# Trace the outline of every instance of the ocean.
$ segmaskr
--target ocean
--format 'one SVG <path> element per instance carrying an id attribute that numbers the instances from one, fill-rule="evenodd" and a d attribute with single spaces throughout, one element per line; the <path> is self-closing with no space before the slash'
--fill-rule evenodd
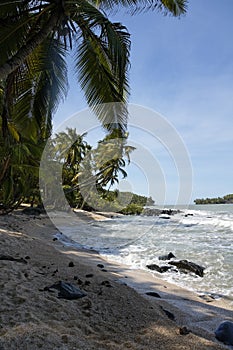
<path id="1" fill-rule="evenodd" d="M 128 265 L 133 269 L 142 269 L 155 276 L 201 294 L 210 294 L 215 298 L 224 297 L 233 305 L 233 205 L 192 205 L 188 207 L 179 207 L 180 213 L 172 215 L 169 219 L 165 216 L 125 216 L 104 221 L 93 222 L 78 229 L 77 226 L 71 227 L 63 227 L 62 231 L 65 236 L 72 240 L 72 244 L 97 250 L 105 259 Z M 158 257 L 170 252 L 174 254 L 177 260 L 185 259 L 205 267 L 203 278 L 196 275 L 177 272 L 170 272 L 160 273 L 150 270 L 145 266 L 151 264 L 164 265 L 164 261 L 159 260 Z"/>

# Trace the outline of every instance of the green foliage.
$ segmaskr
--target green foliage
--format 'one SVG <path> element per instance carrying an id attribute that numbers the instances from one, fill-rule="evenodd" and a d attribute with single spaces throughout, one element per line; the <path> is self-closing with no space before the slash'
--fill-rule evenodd
<path id="1" fill-rule="evenodd" d="M 99 211 L 108 211 L 119 212 L 126 215 L 140 215 L 144 207 L 150 203 L 151 206 L 154 202 L 152 198 L 143 196 L 129 192 L 120 192 L 117 190 L 113 191 L 103 191 L 100 195 L 96 200 L 95 204 Z M 104 201 L 100 200 L 104 198 Z"/>
<path id="2" fill-rule="evenodd" d="M 23 201 L 30 203 L 40 203 L 40 196 L 38 184 L 39 161 L 43 150 L 43 143 L 39 144 L 35 144 L 31 141 L 25 140 L 18 142 L 12 138 L 8 139 L 7 147 L 0 141 L 0 152 L 2 155 L 0 162 L 0 167 L 1 171 L 0 176 L 0 213 L 6 213 L 18 207 L 21 203 Z"/>
<path id="3" fill-rule="evenodd" d="M 131 146 L 127 145 L 127 141 L 128 133 L 123 133 L 118 129 L 114 129 L 101 141 L 99 141 L 97 147 L 93 153 L 93 160 L 95 164 L 94 168 L 96 168 L 98 176 L 97 182 L 97 186 L 104 187 L 104 188 L 108 185 L 111 187 L 114 183 L 118 183 L 119 172 L 124 179 L 127 175 L 124 169 L 127 163 L 130 164 L 130 154 L 135 148 Z"/>
<path id="4" fill-rule="evenodd" d="M 58 162 L 65 159 L 63 170 L 63 183 L 66 196 L 73 205 L 88 205 L 86 200 L 93 195 L 93 185 L 101 195 L 117 181 L 120 173 L 123 177 L 127 175 L 124 168 L 133 148 L 126 144 L 127 108 L 127 101 L 129 93 L 128 72 L 129 67 L 130 37 L 126 27 L 119 23 L 113 23 L 107 18 L 105 11 L 121 6 L 128 8 L 133 13 L 138 11 L 155 9 L 178 17 L 186 11 L 187 0 L 144 0 L 102 0 L 98 1 L 30 0 L 28 1 L 5 1 L 0 4 L 0 45 L 1 49 L 0 60 L 0 207 L 5 212 L 14 209 L 24 200 L 32 203 L 40 201 L 38 178 L 40 159 L 45 145 L 51 133 L 53 115 L 59 103 L 66 95 L 68 87 L 67 74 L 67 55 L 70 48 L 75 50 L 74 61 L 77 78 L 89 106 L 93 109 L 104 128 L 110 132 L 108 136 L 98 144 L 97 150 L 93 150 L 83 141 L 83 134 L 70 148 L 66 156 L 58 149 L 51 161 L 51 166 L 56 173 Z M 90 188 L 84 196 L 80 186 Z M 84 183 L 80 183 L 81 175 L 85 173 Z M 108 156 L 107 161 L 103 156 L 105 151 Z M 46 190 L 51 197 L 48 186 Z"/>
<path id="5" fill-rule="evenodd" d="M 116 182 L 118 182 L 119 176 L 125 177 L 127 175 L 125 170 L 126 160 L 129 162 L 129 154 L 134 148 L 127 145 L 127 135 L 119 139 L 112 138 L 119 132 L 114 130 L 103 139 L 105 140 L 100 141 L 94 150 L 84 139 L 87 134 L 78 135 L 75 129 L 68 128 L 66 132 L 61 132 L 55 135 L 55 137 L 47 143 L 48 153 L 48 157 L 50 164 L 51 179 L 46 177 L 46 196 L 51 204 L 56 196 L 53 192 L 53 183 L 57 172 L 62 166 L 62 184 L 67 199 L 71 206 L 84 208 L 89 207 L 105 209 L 104 198 L 110 187 Z M 116 203 L 113 203 L 116 198 L 111 198 L 111 207 L 116 209 Z M 117 209 L 120 209 L 119 205 L 117 203 Z"/>
<path id="6" fill-rule="evenodd" d="M 119 212 L 126 215 L 140 215 L 142 213 L 143 207 L 137 204 L 133 203 L 128 205 Z"/>
<path id="7" fill-rule="evenodd" d="M 5 82 L 13 73 L 17 87 L 19 81 L 23 81 L 23 88 L 18 95 L 34 101 L 40 101 L 42 110 L 46 105 L 49 114 L 60 97 L 60 92 L 66 90 L 67 85 L 66 78 L 66 63 L 63 56 L 71 50 L 75 51 L 74 60 L 77 77 L 88 104 L 95 112 L 97 116 L 101 121 L 103 126 L 109 130 L 116 128 L 125 130 L 128 116 L 127 109 L 127 100 L 129 93 L 128 73 L 130 50 L 130 35 L 125 26 L 118 22 L 111 22 L 106 15 L 106 10 L 115 10 L 119 7 L 128 8 L 131 13 L 147 10 L 156 10 L 178 16 L 186 12 L 187 0 L 113 0 L 83 1 L 72 0 L 68 1 L 60 0 L 30 0 L 26 1 L 5 1 L 0 4 L 0 44 L 1 48 L 0 63 L 0 81 Z M 21 103 L 22 111 L 25 119 L 29 112 L 27 104 Z M 46 118 L 47 114 L 42 114 L 38 103 L 36 118 Z M 115 103 L 119 103 L 118 108 L 112 107 L 106 109 L 106 103 Z M 47 75 L 47 70 L 51 64 L 55 70 Z M 51 86 L 56 79 L 56 87 Z M 31 81 L 27 80 L 30 75 Z M 47 77 L 51 78 L 51 82 Z"/>
<path id="8" fill-rule="evenodd" d="M 208 198 L 196 199 L 194 200 L 195 204 L 225 204 L 229 204 L 233 203 L 233 194 L 229 194 L 222 197 L 212 198 Z"/>
<path id="9" fill-rule="evenodd" d="M 62 171 L 63 189 L 67 200 L 71 207 L 81 208 L 89 210 L 110 211 L 120 212 L 124 208 L 126 213 L 134 214 L 141 213 L 144 206 L 155 204 L 151 197 L 149 198 L 128 192 L 110 191 L 111 186 L 119 181 L 119 177 L 124 177 L 127 175 L 125 170 L 123 169 L 130 160 L 129 155 L 135 149 L 127 144 L 127 133 L 122 137 L 119 130 L 115 130 L 106 135 L 104 139 L 98 143 L 97 147 L 94 150 L 85 140 L 86 134 L 78 135 L 75 129 L 67 129 L 67 132 L 59 132 L 50 142 L 50 169 L 54 168 L 54 175 L 56 172 L 56 165 L 62 164 Z M 51 198 L 51 203 L 56 206 L 60 204 L 54 202 L 53 185 L 54 178 L 47 179 L 47 197 Z"/>

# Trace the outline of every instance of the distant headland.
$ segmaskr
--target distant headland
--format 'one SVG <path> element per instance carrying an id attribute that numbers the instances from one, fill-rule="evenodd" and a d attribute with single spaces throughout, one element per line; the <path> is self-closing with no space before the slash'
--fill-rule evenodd
<path id="1" fill-rule="evenodd" d="M 233 204 L 233 194 L 229 194 L 222 197 L 212 198 L 207 198 L 195 199 L 194 202 L 196 204 Z"/>

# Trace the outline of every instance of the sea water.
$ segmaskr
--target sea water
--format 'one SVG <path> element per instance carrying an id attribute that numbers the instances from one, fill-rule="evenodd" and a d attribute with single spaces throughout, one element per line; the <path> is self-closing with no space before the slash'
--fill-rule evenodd
<path id="1" fill-rule="evenodd" d="M 167 218 L 163 216 L 126 216 L 99 222 L 95 222 L 78 229 L 76 225 L 72 230 L 64 227 L 63 233 L 77 243 L 85 247 L 95 249 L 107 259 L 128 265 L 133 269 L 141 269 L 158 277 L 199 293 L 210 294 L 214 297 L 225 297 L 233 304 L 233 205 L 194 205 L 187 208 L 180 208 L 180 212 Z M 185 259 L 205 267 L 204 277 L 176 272 L 167 272 L 162 274 L 150 270 L 145 266 L 151 264 L 164 265 L 164 261 L 159 260 L 158 257 L 171 252 L 176 256 L 176 260 Z"/>

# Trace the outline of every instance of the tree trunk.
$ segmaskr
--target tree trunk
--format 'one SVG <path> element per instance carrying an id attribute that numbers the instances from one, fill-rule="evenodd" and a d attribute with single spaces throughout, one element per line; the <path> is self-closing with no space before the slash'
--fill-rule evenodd
<path id="1" fill-rule="evenodd" d="M 34 49 L 40 45 L 43 41 L 54 29 L 57 23 L 59 23 L 59 20 L 62 15 L 60 12 L 56 12 L 51 15 L 51 16 L 49 20 L 45 24 L 43 28 L 29 40 L 19 49 L 13 57 L 12 57 L 1 66 L 0 67 L 0 80 L 2 80 L 6 79 L 8 75 L 18 68 L 33 51 Z"/>
<path id="2" fill-rule="evenodd" d="M 9 135 L 8 123 L 9 121 L 9 110 L 12 103 L 12 95 L 13 97 L 12 91 L 14 79 L 15 72 L 12 72 L 12 73 L 8 75 L 6 80 L 5 81 L 4 96 L 3 101 L 2 120 L 2 136 L 6 141 Z"/>

